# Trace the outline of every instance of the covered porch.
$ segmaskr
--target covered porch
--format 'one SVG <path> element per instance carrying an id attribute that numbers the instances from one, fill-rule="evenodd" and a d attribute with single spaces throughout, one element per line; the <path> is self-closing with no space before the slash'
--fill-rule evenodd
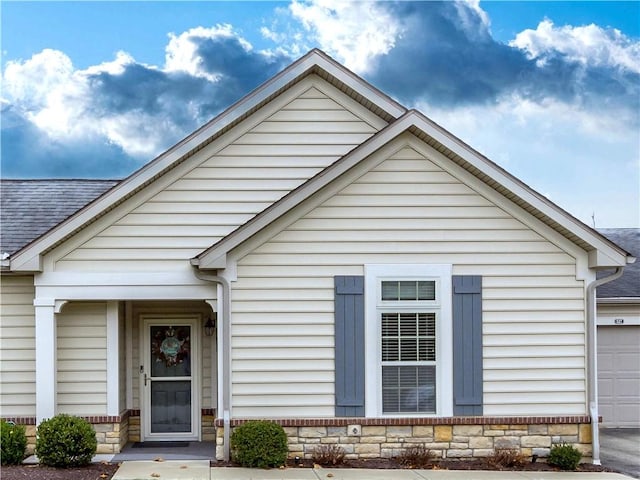
<path id="1" fill-rule="evenodd" d="M 35 315 L 36 415 L 33 420 L 21 422 L 36 425 L 45 419 L 61 413 L 83 417 L 95 426 L 99 454 L 119 454 L 127 444 L 142 442 L 214 442 L 219 398 L 219 355 L 222 339 L 216 322 L 222 306 L 218 304 L 217 287 L 214 283 L 200 282 L 191 275 L 191 286 L 175 285 L 134 285 L 106 288 L 86 282 L 83 286 L 52 285 L 46 273 L 36 283 Z M 216 450 L 210 443 L 212 457 Z"/>

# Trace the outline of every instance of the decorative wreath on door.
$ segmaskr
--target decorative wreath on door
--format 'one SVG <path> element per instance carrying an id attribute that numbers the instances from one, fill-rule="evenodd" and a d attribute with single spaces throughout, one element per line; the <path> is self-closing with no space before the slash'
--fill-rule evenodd
<path id="1" fill-rule="evenodd" d="M 159 330 L 152 339 L 152 352 L 156 362 L 163 362 L 168 367 L 174 366 L 183 362 L 187 356 L 188 358 L 190 346 L 189 337 L 184 330 L 180 330 L 176 331 L 172 326 L 163 332 Z"/>

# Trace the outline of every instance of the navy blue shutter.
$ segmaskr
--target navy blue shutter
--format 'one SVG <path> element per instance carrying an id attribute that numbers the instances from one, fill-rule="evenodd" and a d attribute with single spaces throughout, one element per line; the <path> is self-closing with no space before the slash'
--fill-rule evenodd
<path id="1" fill-rule="evenodd" d="M 454 398 L 453 413 L 460 416 L 477 415 L 483 415 L 482 399 L 483 393 L 482 336 L 482 276 L 453 276 L 453 390 Z"/>
<path id="2" fill-rule="evenodd" d="M 335 393 L 336 397 L 335 416 L 340 417 L 360 417 L 365 415 L 365 380 L 364 325 L 364 276 L 335 276 Z"/>

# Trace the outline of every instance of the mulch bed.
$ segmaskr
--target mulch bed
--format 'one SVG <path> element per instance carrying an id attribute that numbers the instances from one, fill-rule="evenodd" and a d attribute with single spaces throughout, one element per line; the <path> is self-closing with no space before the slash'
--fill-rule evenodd
<path id="1" fill-rule="evenodd" d="M 118 464 L 104 463 L 94 463 L 85 467 L 69 468 L 68 469 L 48 467 L 35 465 L 2 466 L 0 470 L 0 477 L 3 480 L 20 480 L 24 479 L 35 480 L 107 480 L 112 478 L 119 466 Z"/>
<path id="2" fill-rule="evenodd" d="M 5 480 L 20 480 L 24 479 L 35 480 L 108 480 L 112 478 L 118 468 L 118 464 L 106 463 L 96 463 L 88 466 L 79 468 L 59 469 L 35 465 L 3 466 L 0 470 L 0 479 Z M 332 466 L 330 468 L 357 468 L 394 469 L 407 468 L 392 459 L 368 459 L 366 460 L 348 460 L 343 464 Z M 453 461 L 435 461 L 430 468 L 444 470 L 497 470 L 488 467 L 486 461 L 479 459 L 475 460 Z M 523 471 L 560 471 L 543 462 L 528 463 L 518 468 L 503 470 Z M 608 468 L 588 463 L 579 464 L 577 472 L 591 472 L 614 471 Z M 224 466 L 233 467 L 238 465 L 222 462 L 211 462 L 212 466 Z M 313 462 L 305 461 L 300 467 L 313 468 Z M 287 466 L 293 467 L 297 465 L 291 463 Z"/>

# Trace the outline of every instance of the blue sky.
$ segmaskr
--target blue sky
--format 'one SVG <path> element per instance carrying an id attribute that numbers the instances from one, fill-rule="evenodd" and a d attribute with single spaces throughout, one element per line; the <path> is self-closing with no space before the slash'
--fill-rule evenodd
<path id="1" fill-rule="evenodd" d="M 337 0 L 285 2 L 1 2 L 2 28 L 2 148 L 1 171 L 3 178 L 123 178 L 313 47 L 318 47 L 407 106 L 418 109 L 586 223 L 602 227 L 640 226 L 640 2 L 348 2 Z"/>

